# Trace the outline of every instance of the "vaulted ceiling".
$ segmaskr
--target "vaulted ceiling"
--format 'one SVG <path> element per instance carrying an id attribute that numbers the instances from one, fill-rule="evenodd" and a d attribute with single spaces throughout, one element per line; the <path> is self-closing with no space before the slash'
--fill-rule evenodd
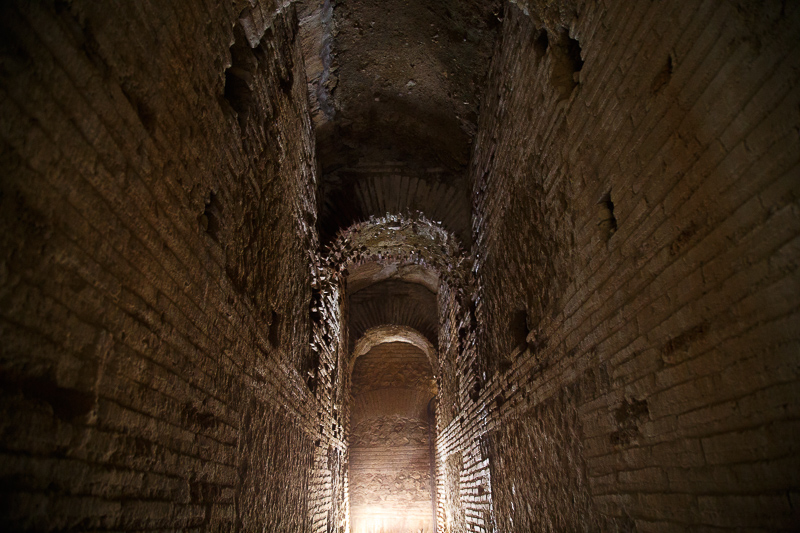
<path id="1" fill-rule="evenodd" d="M 321 175 L 320 237 L 323 243 L 330 242 L 338 231 L 367 218 L 388 213 L 421 212 L 430 219 L 441 223 L 467 247 L 471 239 L 471 204 L 467 170 L 472 140 L 476 132 L 481 92 L 502 17 L 498 0 L 344 0 L 319 2 L 306 0 L 300 9 L 301 30 Z"/>

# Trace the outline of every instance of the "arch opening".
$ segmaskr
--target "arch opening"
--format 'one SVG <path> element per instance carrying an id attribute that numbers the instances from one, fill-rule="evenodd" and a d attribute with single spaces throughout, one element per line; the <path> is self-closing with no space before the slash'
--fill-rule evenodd
<path id="1" fill-rule="evenodd" d="M 400 331 L 380 339 L 359 341 L 352 365 L 351 418 L 349 436 L 349 471 L 351 526 L 354 533 L 380 531 L 387 533 L 412 531 L 435 532 L 434 504 L 433 453 L 431 444 L 436 430 L 428 409 L 437 392 L 424 337 L 405 336 L 409 331 Z"/>

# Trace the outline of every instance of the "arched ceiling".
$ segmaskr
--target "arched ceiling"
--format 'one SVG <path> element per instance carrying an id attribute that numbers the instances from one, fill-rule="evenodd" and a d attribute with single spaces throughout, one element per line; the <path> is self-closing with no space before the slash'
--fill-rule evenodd
<path id="1" fill-rule="evenodd" d="M 419 214 L 415 216 L 389 215 L 355 224 L 339 232 L 337 239 L 326 246 L 325 253 L 319 257 L 320 266 L 324 265 L 335 278 L 346 278 L 349 292 L 355 292 L 373 283 L 391 278 L 420 283 L 434 292 L 438 292 L 438 283 L 443 278 L 458 278 L 464 275 L 469 266 L 465 255 L 457 239 L 440 224 L 434 223 Z"/>
<path id="2" fill-rule="evenodd" d="M 467 169 L 476 129 L 482 90 L 502 17 L 500 0 L 301 0 L 299 6 L 303 47 L 320 174 L 319 236 L 325 251 L 325 269 L 342 282 L 348 304 L 347 329 L 351 348 L 367 332 L 390 326 L 414 328 L 433 346 L 438 346 L 438 291 L 441 280 L 461 276 L 465 269 L 463 249 L 471 244 L 471 189 Z"/>
<path id="3" fill-rule="evenodd" d="M 433 293 L 437 293 L 440 279 L 436 271 L 427 267 L 415 264 L 409 264 L 405 265 L 394 262 L 385 265 L 377 261 L 370 261 L 359 265 L 355 265 L 349 269 L 347 280 L 347 288 L 350 293 L 354 293 L 373 284 L 390 279 L 420 284 Z"/>
<path id="4" fill-rule="evenodd" d="M 370 331 L 377 336 L 372 341 L 380 344 L 383 333 L 392 337 L 392 326 L 400 326 L 417 331 L 433 347 L 438 345 L 438 294 L 441 281 L 462 278 L 468 269 L 468 263 L 456 239 L 440 226 L 420 217 L 388 216 L 356 224 L 339 233 L 337 239 L 326 247 L 326 254 L 319 258 L 320 271 L 325 278 L 317 288 L 327 295 L 325 287 L 336 285 L 343 288 L 348 306 L 347 328 L 351 352 L 356 343 Z"/>
<path id="5" fill-rule="evenodd" d="M 342 0 L 321 2 L 308 0 L 300 4 L 302 35 L 321 173 L 320 237 L 323 243 L 331 241 L 338 230 L 371 217 L 416 210 L 441 223 L 467 246 L 471 239 L 469 186 L 466 172 L 472 140 L 476 130 L 481 92 L 502 15 L 499 0 Z"/>
<path id="6" fill-rule="evenodd" d="M 378 326 L 391 325 L 405 326 L 417 330 L 427 338 L 432 345 L 438 346 L 438 308 L 436 295 L 423 285 L 388 279 L 370 286 L 349 295 L 349 336 L 352 345 L 369 330 Z"/>
<path id="7" fill-rule="evenodd" d="M 427 357 L 432 369 L 437 367 L 436 349 L 425 336 L 415 329 L 405 326 L 389 325 L 371 328 L 365 332 L 363 336 L 358 339 L 355 344 L 350 362 L 350 368 L 354 365 L 356 360 L 361 356 L 365 355 L 378 345 L 388 343 L 406 343 L 414 346 L 423 352 Z"/>

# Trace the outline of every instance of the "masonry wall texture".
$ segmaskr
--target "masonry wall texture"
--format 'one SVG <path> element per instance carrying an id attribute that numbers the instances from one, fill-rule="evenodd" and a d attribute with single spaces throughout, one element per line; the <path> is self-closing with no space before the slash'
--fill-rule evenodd
<path id="1" fill-rule="evenodd" d="M 563 0 L 461 1 L 283 0 L 90 2 L 79 0 L 11 1 L 0 4 L 0 524 L 8 531 L 357 531 L 359 517 L 390 514 L 412 501 L 422 529 L 451 533 L 533 531 L 788 531 L 800 528 L 800 4 L 777 0 Z"/>
<path id="2" fill-rule="evenodd" d="M 319 437 L 314 399 L 298 373 L 308 356 L 310 287 L 307 250 L 315 239 L 314 152 L 293 8 L 272 3 L 131 2 L 112 5 L 88 2 L 5 2 L 0 10 L 2 45 L 2 241 L 0 248 L 1 407 L 2 529 L 58 530 L 133 529 L 306 531 L 310 526 L 306 509 L 314 443 Z"/>
<path id="3" fill-rule="evenodd" d="M 453 402 L 464 415 L 443 427 L 439 436 L 442 491 L 460 491 L 449 512 L 452 531 L 679 530 L 788 530 L 798 527 L 798 254 L 798 79 L 798 7 L 778 2 L 759 4 L 728 2 L 610 2 L 570 2 L 559 11 L 531 5 L 508 6 L 491 73 L 472 161 L 474 187 L 478 368 L 471 374 L 457 373 L 467 386 L 441 388 L 460 394 Z M 488 478 L 491 484 L 492 514 L 478 495 L 488 489 L 475 480 Z M 467 353 L 458 370 L 470 371 Z M 470 398 L 470 380 L 480 392 Z"/>

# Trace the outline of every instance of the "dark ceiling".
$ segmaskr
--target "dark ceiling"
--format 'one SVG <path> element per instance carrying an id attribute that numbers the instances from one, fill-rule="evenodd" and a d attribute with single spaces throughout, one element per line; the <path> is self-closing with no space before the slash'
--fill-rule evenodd
<path id="1" fill-rule="evenodd" d="M 501 21 L 500 2 L 469 0 L 340 0 L 334 3 L 307 2 L 300 12 L 310 98 L 317 139 L 317 151 L 322 177 L 321 194 L 320 233 L 323 243 L 331 240 L 338 230 L 374 215 L 420 211 L 432 220 L 439 221 L 466 246 L 470 243 L 470 189 L 467 172 L 471 144 L 476 129 L 482 88 Z"/>

